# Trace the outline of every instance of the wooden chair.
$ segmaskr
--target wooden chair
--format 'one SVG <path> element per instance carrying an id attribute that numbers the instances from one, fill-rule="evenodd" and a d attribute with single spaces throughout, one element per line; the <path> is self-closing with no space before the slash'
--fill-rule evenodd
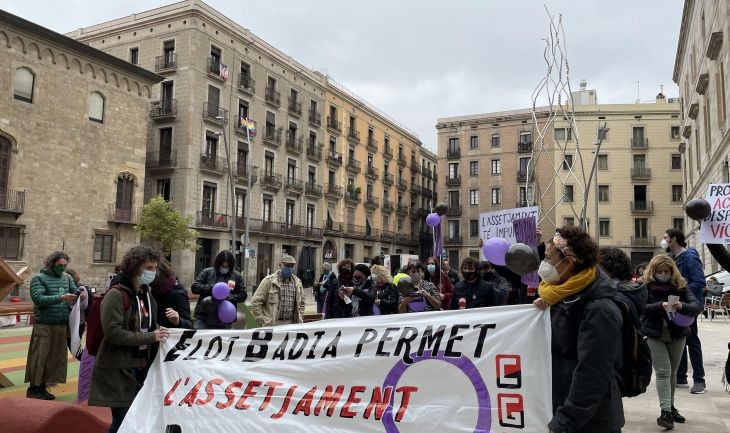
<path id="1" fill-rule="evenodd" d="M 726 322 L 730 313 L 730 292 L 727 293 L 723 293 L 721 297 L 710 297 L 708 303 L 706 303 L 706 309 L 711 321 L 716 313 L 722 313 Z"/>

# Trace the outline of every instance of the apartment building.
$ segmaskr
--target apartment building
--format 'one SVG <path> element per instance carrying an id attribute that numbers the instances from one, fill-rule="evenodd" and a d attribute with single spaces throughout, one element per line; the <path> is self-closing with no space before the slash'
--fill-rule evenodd
<path id="1" fill-rule="evenodd" d="M 307 68 L 200 0 L 188 0 L 75 31 L 70 37 L 165 76 L 165 80 L 153 90 L 154 99 L 149 108 L 145 200 L 160 194 L 183 213 L 195 215 L 195 227 L 200 234 L 198 253 L 174 252 L 173 264 L 186 282 L 191 280 L 221 249 L 226 249 L 249 228 L 249 245 L 256 255 L 245 261 L 243 253 L 238 255 L 244 274 L 253 277 L 254 282 L 276 269 L 279 257 L 286 252 L 299 259 L 298 274 L 305 277 L 307 268 L 316 272 L 322 260 L 334 261 L 347 256 L 359 261 L 385 252 L 418 250 L 406 220 L 402 221 L 405 231 L 396 233 L 400 219 L 410 214 L 406 207 L 398 207 L 397 164 L 391 162 L 386 171 L 387 148 L 392 152 L 402 144 L 405 152 L 418 152 L 420 144 L 414 135 L 328 77 Z M 242 119 L 254 121 L 257 136 L 249 137 Z M 407 206 L 411 196 L 400 194 L 402 206 Z M 231 200 L 230 183 L 234 183 L 235 199 Z"/>
<path id="2" fill-rule="evenodd" d="M 147 110 L 153 87 L 162 77 L 0 9 L 0 256 L 16 270 L 28 265 L 35 273 L 43 267 L 45 258 L 54 250 L 65 250 L 71 258 L 70 266 L 78 271 L 84 283 L 103 288 L 107 274 L 128 249 L 140 241 L 133 229 L 144 197 Z M 134 129 L 129 125 L 144 125 Z"/>
<path id="3" fill-rule="evenodd" d="M 728 2 L 716 0 L 685 0 L 672 79 L 678 85 L 681 98 L 681 137 L 678 149 L 684 156 L 682 163 L 686 193 L 685 201 L 705 196 L 709 183 L 730 183 L 730 150 L 728 146 L 730 139 L 727 123 L 726 91 L 728 56 L 728 42 L 724 40 L 726 34 L 730 34 Z M 700 253 L 707 273 L 719 270 L 719 266 L 699 239 L 699 224 L 687 218 L 685 231 L 689 245 L 696 248 Z"/>

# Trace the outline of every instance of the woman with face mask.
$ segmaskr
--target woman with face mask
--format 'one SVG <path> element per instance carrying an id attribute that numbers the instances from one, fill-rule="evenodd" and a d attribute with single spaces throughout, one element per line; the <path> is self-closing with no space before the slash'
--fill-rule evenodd
<path id="1" fill-rule="evenodd" d="M 241 274 L 233 269 L 236 262 L 234 255 L 228 249 L 218 253 L 214 260 L 214 266 L 203 270 L 197 277 L 191 288 L 191 292 L 200 296 L 194 312 L 196 329 L 230 329 L 231 325 L 221 321 L 217 313 L 217 306 L 220 302 L 212 297 L 212 287 L 219 282 L 227 283 L 232 280 L 235 284 L 226 299 L 234 304 L 243 303 L 247 298 L 245 283 Z"/>
<path id="2" fill-rule="evenodd" d="M 439 298 L 444 309 L 448 309 L 450 305 L 453 292 L 453 285 L 448 275 L 441 268 L 439 261 L 436 257 L 429 257 L 426 261 L 426 271 L 424 275 L 424 279 L 429 282 L 430 282 L 436 286 L 439 292 Z"/>
<path id="3" fill-rule="evenodd" d="M 325 308 L 327 319 L 352 317 L 352 299 L 346 293 L 345 287 L 352 287 L 353 283 L 353 273 L 355 265 L 352 259 L 344 259 L 337 264 L 338 275 L 336 284 L 331 285 L 326 297 Z"/>
<path id="4" fill-rule="evenodd" d="M 186 288 L 181 285 L 177 279 L 170 262 L 163 258 L 158 264 L 158 273 L 154 280 L 150 285 L 151 292 L 157 304 L 157 313 L 158 323 L 162 326 L 170 328 L 179 328 L 192 329 L 193 327 L 190 310 L 190 302 Z"/>
<path id="5" fill-rule="evenodd" d="M 614 282 L 597 267 L 598 247 L 586 232 L 576 226 L 566 226 L 557 230 L 554 236 L 546 245 L 545 258 L 541 264 L 538 273 L 542 280 L 538 288 L 539 298 L 533 304 L 542 309 L 551 308 L 552 348 L 552 381 L 553 417 L 548 424 L 549 431 L 557 432 L 570 431 L 576 433 L 606 433 L 619 431 L 624 423 L 621 395 L 615 371 L 619 368 L 622 355 L 622 342 L 620 337 L 623 324 L 622 315 L 614 299 L 618 292 Z"/>
<path id="6" fill-rule="evenodd" d="M 676 384 L 676 374 L 685 345 L 686 336 L 691 333 L 690 327 L 677 324 L 673 319 L 674 314 L 679 313 L 693 318 L 701 312 L 702 307 L 692 292 L 687 287 L 687 283 L 680 273 L 673 260 L 667 254 L 653 257 L 643 276 L 648 294 L 647 306 L 641 321 L 642 331 L 648 338 L 648 343 L 652 356 L 652 362 L 656 377 L 656 385 L 661 411 L 657 424 L 662 427 L 670 429 L 674 427 L 674 423 L 684 423 L 685 419 L 674 406 L 674 395 Z"/>
<path id="7" fill-rule="evenodd" d="M 399 297 L 399 292 L 392 282 L 392 278 L 387 268 L 381 265 L 375 265 L 371 267 L 372 276 L 374 277 L 376 296 L 373 309 L 375 314 L 385 315 L 390 314 L 398 313 Z"/>
<path id="8" fill-rule="evenodd" d="M 407 296 L 401 296 L 399 306 L 399 313 L 428 311 L 441 310 L 441 302 L 438 290 L 434 284 L 425 280 L 426 267 L 419 261 L 414 261 L 409 264 L 407 269 L 413 284 L 414 288 L 413 292 Z"/>
<path id="9" fill-rule="evenodd" d="M 317 303 L 317 312 L 323 314 L 326 318 L 325 303 L 328 293 L 332 290 L 333 286 L 337 286 L 337 277 L 332 270 L 332 265 L 325 261 L 322 265 L 322 272 L 318 281 L 314 282 L 313 287 L 313 294 Z"/>
<path id="10" fill-rule="evenodd" d="M 353 307 L 353 316 L 369 316 L 373 315 L 373 306 L 376 298 L 377 292 L 375 285 L 371 279 L 371 270 L 366 264 L 357 264 L 354 268 L 353 277 L 351 286 L 344 286 L 343 289 L 347 296 L 356 301 Z"/>
<path id="11" fill-rule="evenodd" d="M 451 309 L 466 309 L 496 306 L 500 304 L 498 294 L 496 288 L 482 279 L 479 269 L 480 264 L 478 260 L 472 257 L 467 257 L 462 260 L 460 268 L 463 276 L 463 280 L 458 282 L 455 288 L 451 302 Z"/>

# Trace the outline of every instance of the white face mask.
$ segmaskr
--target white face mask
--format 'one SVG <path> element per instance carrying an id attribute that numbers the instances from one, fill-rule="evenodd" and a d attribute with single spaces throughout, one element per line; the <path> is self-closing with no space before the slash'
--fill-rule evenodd
<path id="1" fill-rule="evenodd" d="M 672 276 L 671 274 L 656 274 L 655 277 L 656 280 L 663 283 L 666 283 L 670 281 Z"/>
<path id="2" fill-rule="evenodd" d="M 669 244 L 667 240 L 663 239 L 660 243 L 660 247 L 662 250 L 666 250 L 669 246 Z"/>
<path id="3" fill-rule="evenodd" d="M 556 267 L 544 260 L 543 260 L 540 265 L 538 270 L 538 274 L 543 281 L 550 284 L 556 284 L 560 282 L 560 275 Z"/>
<path id="4" fill-rule="evenodd" d="M 149 283 L 153 282 L 156 276 L 156 271 L 143 270 L 143 274 L 138 277 L 138 281 L 140 285 L 151 284 Z"/>

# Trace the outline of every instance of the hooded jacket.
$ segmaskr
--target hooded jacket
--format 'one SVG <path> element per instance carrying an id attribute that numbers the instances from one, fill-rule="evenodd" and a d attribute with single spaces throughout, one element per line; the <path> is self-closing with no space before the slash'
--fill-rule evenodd
<path id="1" fill-rule="evenodd" d="M 704 277 L 704 269 L 697 250 L 688 246 L 685 250 L 674 258 L 676 264 L 681 274 L 687 282 L 687 286 L 692 292 L 697 301 L 702 305 L 704 304 L 704 296 L 703 291 L 706 285 L 706 281 Z"/>

